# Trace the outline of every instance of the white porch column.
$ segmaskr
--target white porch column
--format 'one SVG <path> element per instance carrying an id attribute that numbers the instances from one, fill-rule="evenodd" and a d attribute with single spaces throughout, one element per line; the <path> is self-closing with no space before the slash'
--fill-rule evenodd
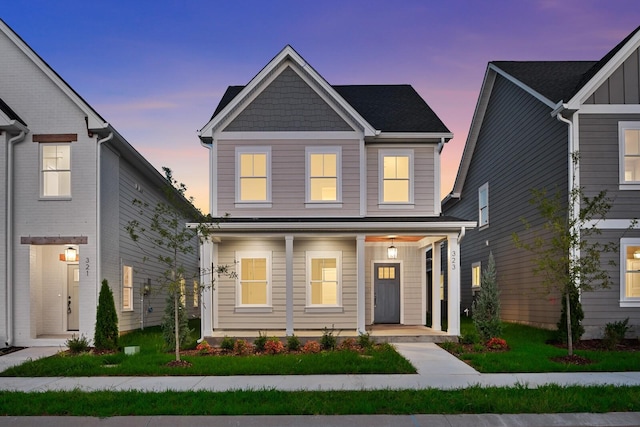
<path id="1" fill-rule="evenodd" d="M 460 335 L 460 260 L 458 236 L 457 234 L 447 236 L 448 250 L 448 335 Z"/>
<path id="2" fill-rule="evenodd" d="M 431 303 L 432 309 L 432 329 L 438 331 L 442 331 L 441 320 L 441 309 L 440 288 L 441 266 L 441 245 L 439 241 L 432 244 L 432 299 Z"/>
<path id="3" fill-rule="evenodd" d="M 216 284 L 213 281 L 213 272 L 211 270 L 213 263 L 212 258 L 213 248 L 214 244 L 208 239 L 200 245 L 200 268 L 201 274 L 200 281 L 200 285 L 203 286 L 200 298 L 201 324 L 201 337 L 212 335 L 213 327 L 212 314 L 212 294 L 213 290 L 211 286 Z"/>
<path id="4" fill-rule="evenodd" d="M 293 301 L 294 290 L 293 273 L 293 241 L 294 239 L 292 235 L 287 235 L 285 238 L 285 271 L 286 299 L 286 336 L 293 336 L 294 332 L 293 310 L 294 306 Z"/>
<path id="5" fill-rule="evenodd" d="M 357 332 L 363 334 L 366 332 L 365 327 L 365 236 L 360 234 L 356 236 L 356 255 L 357 277 Z"/>
<path id="6" fill-rule="evenodd" d="M 421 324 L 426 326 L 427 318 L 427 309 L 428 305 L 427 300 L 427 278 L 426 257 L 427 247 L 423 247 L 419 249 L 419 257 L 421 260 L 420 275 L 421 273 Z"/>

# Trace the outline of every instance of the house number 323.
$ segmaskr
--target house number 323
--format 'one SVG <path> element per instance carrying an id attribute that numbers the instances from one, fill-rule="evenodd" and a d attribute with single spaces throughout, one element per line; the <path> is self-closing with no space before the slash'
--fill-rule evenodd
<path id="1" fill-rule="evenodd" d="M 456 268 L 456 263 L 457 253 L 454 249 L 451 253 L 451 266 L 452 270 L 455 270 Z"/>
<path id="2" fill-rule="evenodd" d="M 90 260 L 87 256 L 87 258 L 85 258 L 85 267 L 86 275 L 89 276 L 90 266 Z"/>

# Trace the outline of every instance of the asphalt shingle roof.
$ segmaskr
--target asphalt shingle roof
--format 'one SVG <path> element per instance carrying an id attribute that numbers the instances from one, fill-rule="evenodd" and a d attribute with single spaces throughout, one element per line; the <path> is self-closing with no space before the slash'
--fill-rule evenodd
<path id="1" fill-rule="evenodd" d="M 0 97 L 0 110 L 12 120 L 16 120 L 22 124 L 22 125 L 27 126 L 27 125 Z"/>

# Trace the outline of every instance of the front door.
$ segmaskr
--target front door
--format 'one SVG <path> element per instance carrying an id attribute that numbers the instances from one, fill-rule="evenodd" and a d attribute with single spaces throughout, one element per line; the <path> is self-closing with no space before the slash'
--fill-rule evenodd
<path id="1" fill-rule="evenodd" d="M 79 265 L 67 265 L 67 331 L 79 331 L 79 306 L 78 302 L 79 292 Z"/>
<path id="2" fill-rule="evenodd" d="M 396 263 L 375 263 L 374 268 L 374 323 L 381 324 L 400 324 L 400 264 Z"/>

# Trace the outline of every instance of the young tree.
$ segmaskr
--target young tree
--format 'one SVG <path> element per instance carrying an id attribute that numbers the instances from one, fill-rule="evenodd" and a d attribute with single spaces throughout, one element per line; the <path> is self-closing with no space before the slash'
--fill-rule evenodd
<path id="1" fill-rule="evenodd" d="M 152 207 L 146 202 L 137 199 L 132 202 L 138 210 L 139 219 L 133 220 L 127 224 L 126 229 L 131 239 L 138 243 L 138 247 L 144 252 L 146 247 L 139 243 L 142 237 L 152 244 L 158 252 L 154 257 L 165 268 L 157 279 L 161 288 L 167 291 L 173 303 L 174 323 L 174 344 L 176 361 L 180 361 L 180 309 L 181 281 L 199 280 L 199 274 L 195 273 L 197 277 L 186 277 L 187 272 L 182 260 L 184 256 L 195 253 L 197 246 L 198 239 L 206 239 L 209 234 L 209 228 L 212 224 L 211 217 L 206 217 L 192 204 L 193 198 L 187 199 L 185 195 L 187 189 L 185 185 L 176 181 L 173 177 L 170 168 L 163 167 L 166 183 L 164 190 L 164 200 L 160 200 Z M 209 286 L 213 286 L 214 278 L 214 273 L 232 275 L 226 266 L 218 266 L 207 272 L 200 271 L 200 274 L 211 274 L 212 279 Z M 193 223 L 194 227 L 186 227 L 186 223 Z"/>
<path id="2" fill-rule="evenodd" d="M 473 304 L 472 311 L 473 322 L 482 340 L 486 341 L 494 337 L 499 337 L 502 333 L 502 324 L 500 318 L 500 307 L 499 292 L 496 278 L 495 261 L 492 253 L 490 251 L 487 268 L 483 272 L 481 280 L 481 288 L 479 296 Z"/>
<path id="3" fill-rule="evenodd" d="M 99 350 L 112 350 L 117 349 L 119 336 L 117 312 L 116 312 L 113 294 L 106 279 L 102 281 L 97 310 L 94 340 L 94 347 Z"/>
<path id="4" fill-rule="evenodd" d="M 591 198 L 585 195 L 583 188 L 576 185 L 575 178 L 568 197 L 568 202 L 563 200 L 559 192 L 552 196 L 548 196 L 546 190 L 533 189 L 530 203 L 536 206 L 543 221 L 542 229 L 547 234 L 541 233 L 537 234 L 532 241 L 523 241 L 515 232 L 513 236 L 516 246 L 534 253 L 534 273 L 542 275 L 544 284 L 548 291 L 557 290 L 565 300 L 567 341 L 568 355 L 573 355 L 574 326 L 577 319 L 571 308 L 580 301 L 578 297 L 581 292 L 610 287 L 612 283 L 608 270 L 601 262 L 601 253 L 617 252 L 617 245 L 613 242 L 602 243 L 591 238 L 602 234 L 597 222 L 604 220 L 612 205 L 604 189 Z M 577 152 L 571 154 L 574 169 L 580 160 Z M 526 230 L 532 227 L 527 220 L 523 219 Z M 612 259 L 608 265 L 616 265 Z"/>

